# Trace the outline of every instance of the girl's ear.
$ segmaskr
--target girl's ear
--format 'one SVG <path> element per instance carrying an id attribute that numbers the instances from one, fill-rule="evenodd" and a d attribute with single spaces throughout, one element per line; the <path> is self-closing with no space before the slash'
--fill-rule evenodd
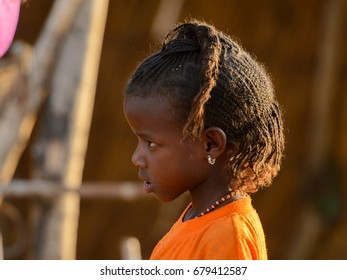
<path id="1" fill-rule="evenodd" d="M 225 151 L 227 143 L 227 139 L 226 135 L 224 131 L 218 127 L 210 127 L 205 130 L 203 136 L 204 134 L 204 141 L 206 157 L 209 155 L 214 159 L 215 159 L 222 155 Z"/>

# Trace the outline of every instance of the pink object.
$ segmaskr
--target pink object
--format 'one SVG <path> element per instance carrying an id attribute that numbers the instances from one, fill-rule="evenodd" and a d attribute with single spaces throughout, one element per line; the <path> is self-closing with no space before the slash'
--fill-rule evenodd
<path id="1" fill-rule="evenodd" d="M 21 0 L 0 0 L 0 58 L 7 51 L 11 44 L 15 33 L 18 21 L 20 8 Z"/>

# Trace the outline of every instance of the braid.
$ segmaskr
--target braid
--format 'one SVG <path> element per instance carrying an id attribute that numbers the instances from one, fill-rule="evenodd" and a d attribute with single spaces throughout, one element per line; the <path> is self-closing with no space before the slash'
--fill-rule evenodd
<path id="1" fill-rule="evenodd" d="M 141 63 L 133 75 L 126 88 L 125 94 L 145 97 L 164 96 L 174 105 L 176 119 L 182 125 L 184 138 L 189 137 L 193 139 L 198 139 L 206 128 L 215 126 L 221 128 L 226 133 L 228 144 L 228 160 L 226 168 L 230 178 L 230 187 L 235 190 L 241 190 L 247 192 L 255 192 L 260 187 L 269 185 L 279 170 L 284 148 L 283 122 L 280 107 L 275 98 L 273 86 L 270 78 L 264 67 L 255 58 L 250 55 L 235 41 L 212 26 L 198 21 L 191 21 L 177 26 L 165 37 L 160 50 Z"/>
<path id="2" fill-rule="evenodd" d="M 205 24 L 203 25 L 197 21 L 195 22 L 186 23 L 177 27 L 171 32 L 166 37 L 163 44 L 164 48 L 171 40 L 192 39 L 199 44 L 201 51 L 201 75 L 202 79 L 200 87 L 193 100 L 191 111 L 188 117 L 188 119 L 183 130 L 184 135 L 196 138 L 200 136 L 204 129 L 204 106 L 211 97 L 211 91 L 216 84 L 218 73 L 219 58 L 221 51 L 221 46 L 217 32 L 214 27 Z"/>

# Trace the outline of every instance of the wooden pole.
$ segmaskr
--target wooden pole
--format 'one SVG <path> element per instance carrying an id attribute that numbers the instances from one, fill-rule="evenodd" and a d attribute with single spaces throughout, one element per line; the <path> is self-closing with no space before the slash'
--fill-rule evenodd
<path id="1" fill-rule="evenodd" d="M 98 67 L 100 56 L 108 6 L 108 0 L 84 0 L 75 20 L 72 28 L 66 37 L 61 49 L 52 78 L 50 95 L 41 126 L 42 131 L 34 148 L 36 162 L 35 177 L 59 182 L 67 188 L 73 190 L 78 189 L 81 184 L 84 161 L 87 144 L 97 79 Z M 79 214 L 79 194 L 75 192 L 66 192 L 57 197 L 38 215 L 39 219 L 36 246 L 37 251 L 34 257 L 38 259 L 74 259 L 76 254 L 77 229 Z M 68 6 L 69 1 L 60 0 Z"/>
<path id="2" fill-rule="evenodd" d="M 38 110 L 46 96 L 45 86 L 48 76 L 51 71 L 53 63 L 56 59 L 55 55 L 59 49 L 59 43 L 75 18 L 75 14 L 83 0 L 71 0 L 69 1 L 56 1 L 53 10 L 52 15 L 45 26 L 44 31 L 36 44 L 33 52 L 31 47 L 24 43 L 18 43 L 14 44 L 13 52 L 14 64 L 18 66 L 15 74 L 9 77 L 10 86 L 7 90 L 0 86 L 1 106 L 0 134 L 3 136 L 0 143 L 0 182 L 5 184 L 11 181 L 21 155 L 27 144 L 36 120 Z M 0 207 L 3 198 L 0 195 Z M 2 243 L 0 239 L 0 250 L 2 250 Z"/>
<path id="3" fill-rule="evenodd" d="M 60 43 L 70 29 L 83 0 L 58 0 L 54 3 L 52 11 L 46 24 L 33 50 L 27 44 L 16 42 L 11 50 L 13 56 L 14 66 L 18 66 L 14 74 L 7 78 L 11 85 L 7 88 L 0 87 L 1 107 L 0 134 L 3 135 L 0 144 L 0 182 L 10 182 L 17 166 L 18 162 L 30 136 L 37 117 L 37 112 L 47 95 L 46 84 L 55 62 L 58 51 L 59 51 Z"/>
<path id="4" fill-rule="evenodd" d="M 76 192 L 84 199 L 98 199 L 102 198 L 119 199 L 126 201 L 133 201 L 137 199 L 151 199 L 155 200 L 155 198 L 146 194 L 142 188 L 142 183 L 136 182 L 94 182 L 96 183 L 89 182 L 85 182 L 79 187 L 75 189 L 65 187 L 58 182 L 39 180 L 21 180 L 17 179 L 11 181 L 7 186 L 0 184 L 0 195 L 6 198 L 36 199 L 52 199 L 64 193 Z"/>
<path id="5" fill-rule="evenodd" d="M 0 144 L 0 183 L 6 183 L 10 182 L 12 178 L 22 152 L 29 137 L 26 133 L 28 108 L 28 103 L 31 96 L 28 94 L 27 83 L 31 68 L 32 58 L 32 47 L 25 43 L 21 42 L 16 42 L 11 49 L 11 56 L 6 59 L 6 66 L 0 69 L 0 113 L 1 117 L 0 122 L 0 133 L 1 137 Z"/>

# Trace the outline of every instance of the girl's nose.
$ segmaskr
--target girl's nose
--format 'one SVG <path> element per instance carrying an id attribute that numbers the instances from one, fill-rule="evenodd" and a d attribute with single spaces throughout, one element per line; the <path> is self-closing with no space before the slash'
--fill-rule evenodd
<path id="1" fill-rule="evenodd" d="M 139 146 L 140 145 L 138 145 L 135 150 L 132 156 L 132 162 L 135 166 L 139 167 L 144 168 L 146 164 L 145 161 L 144 157 L 141 152 L 141 150 Z"/>

